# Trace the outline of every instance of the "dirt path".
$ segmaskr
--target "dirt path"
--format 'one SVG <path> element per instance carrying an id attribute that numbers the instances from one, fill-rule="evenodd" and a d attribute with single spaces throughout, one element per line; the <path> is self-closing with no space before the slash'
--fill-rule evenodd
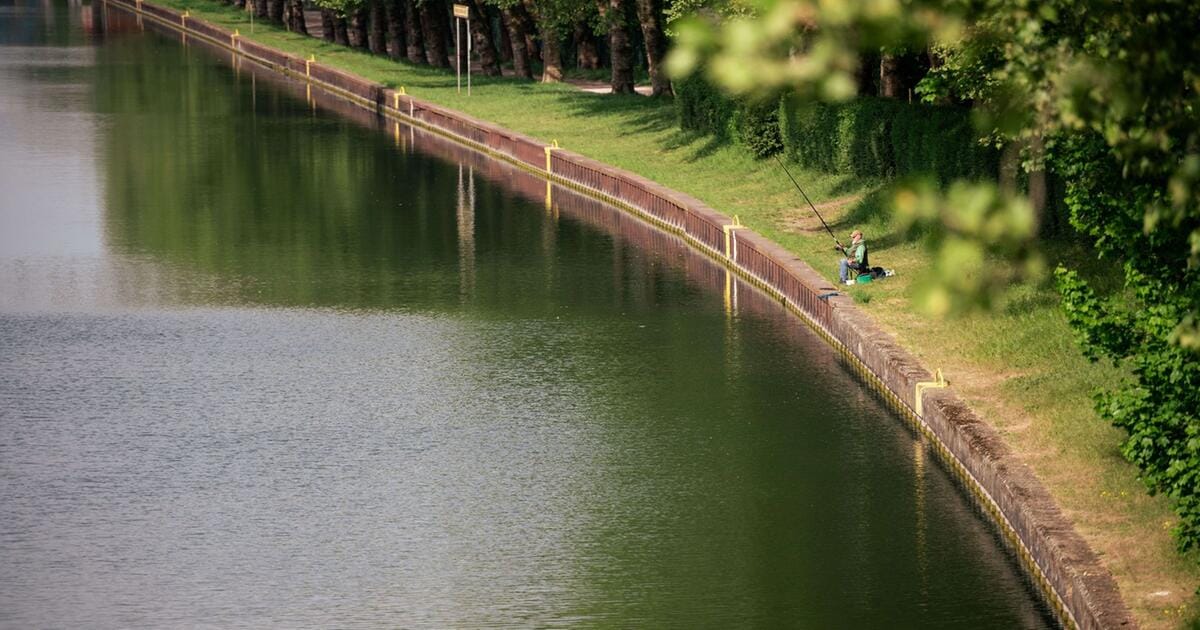
<path id="1" fill-rule="evenodd" d="M 806 205 L 784 210 L 780 221 L 781 226 L 787 231 L 800 234 L 811 234 L 824 232 L 825 228 L 820 218 Z M 836 219 L 844 214 L 845 209 L 862 199 L 863 194 L 854 194 L 830 200 L 814 205 L 826 222 Z"/>

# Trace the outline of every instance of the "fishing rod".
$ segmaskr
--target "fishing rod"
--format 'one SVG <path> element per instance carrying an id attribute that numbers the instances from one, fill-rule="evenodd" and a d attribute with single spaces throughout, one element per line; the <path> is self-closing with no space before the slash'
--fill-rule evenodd
<path id="1" fill-rule="evenodd" d="M 837 245 L 840 250 L 845 251 L 845 248 L 836 237 L 830 228 L 806 194 L 795 179 L 790 173 L 777 154 L 774 157 L 777 162 L 809 205 Z"/>

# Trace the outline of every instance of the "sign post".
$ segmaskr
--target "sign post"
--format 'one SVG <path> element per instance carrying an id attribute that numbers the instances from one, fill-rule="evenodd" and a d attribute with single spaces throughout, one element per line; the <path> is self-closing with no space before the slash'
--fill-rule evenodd
<path id="1" fill-rule="evenodd" d="M 468 96 L 471 95 L 470 61 L 471 55 L 470 9 L 468 5 L 455 3 L 452 8 L 455 19 L 456 72 L 457 89 L 461 94 L 462 55 L 460 33 L 460 27 L 465 20 L 467 45 L 466 55 Z"/>

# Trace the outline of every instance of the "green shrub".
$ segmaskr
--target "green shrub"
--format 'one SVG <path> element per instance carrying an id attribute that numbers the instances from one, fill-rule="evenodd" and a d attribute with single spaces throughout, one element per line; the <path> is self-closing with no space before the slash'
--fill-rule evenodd
<path id="1" fill-rule="evenodd" d="M 779 120 L 779 109 L 777 101 L 770 101 L 763 103 L 742 103 L 737 105 L 733 117 L 733 125 L 738 143 L 746 147 L 758 158 L 765 158 L 780 152 L 783 148 Z"/>
<path id="2" fill-rule="evenodd" d="M 731 137 L 731 123 L 734 115 L 735 103 L 706 81 L 696 72 L 686 78 L 674 84 L 676 105 L 680 127 L 685 130 L 696 131 L 727 139 Z"/>
<path id="3" fill-rule="evenodd" d="M 896 175 L 922 174 L 935 176 L 943 185 L 955 179 L 996 179 L 999 171 L 999 151 L 978 142 L 979 135 L 972 123 L 969 110 L 958 107 L 923 105 L 904 105 L 892 119 L 890 132 Z"/>
<path id="4" fill-rule="evenodd" d="M 675 84 L 676 104 L 680 128 L 713 135 L 721 139 L 732 140 L 750 150 L 756 157 L 763 158 L 779 152 L 784 147 L 779 132 L 779 110 L 777 101 L 771 100 L 764 103 L 742 102 L 729 98 L 698 75 L 694 74 Z"/>
<path id="5" fill-rule="evenodd" d="M 890 123 L 902 107 L 896 102 L 882 99 L 864 98 L 837 106 L 837 142 L 835 154 L 835 171 L 844 173 L 848 172 L 863 177 L 892 177 L 895 173 L 890 135 Z"/>
<path id="6" fill-rule="evenodd" d="M 962 108 L 910 104 L 893 100 L 865 97 L 843 104 L 799 104 L 792 99 L 783 99 L 780 110 L 781 138 L 787 155 L 803 166 L 829 172 L 850 173 L 860 176 L 884 178 L 914 174 L 931 174 L 943 183 L 960 178 L 995 178 L 998 172 L 999 152 L 977 143 L 978 135 L 972 127 L 969 111 Z"/>

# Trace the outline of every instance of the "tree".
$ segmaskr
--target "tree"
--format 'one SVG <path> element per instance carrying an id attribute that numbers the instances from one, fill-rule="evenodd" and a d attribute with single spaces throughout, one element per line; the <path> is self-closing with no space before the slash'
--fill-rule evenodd
<path id="1" fill-rule="evenodd" d="M 418 11 L 425 49 L 425 53 L 429 63 L 435 67 L 446 68 L 450 67 L 447 37 L 446 39 L 448 15 L 446 8 L 442 0 L 418 0 Z"/>
<path id="2" fill-rule="evenodd" d="M 471 13 L 470 27 L 473 44 L 473 52 L 478 55 L 481 71 L 486 76 L 501 76 L 496 46 L 492 36 L 491 19 L 484 6 L 474 0 L 465 0 L 464 4 L 468 6 Z"/>
<path id="3" fill-rule="evenodd" d="M 367 48 L 369 43 L 368 26 L 369 18 L 367 5 L 365 1 L 353 9 L 348 15 L 349 35 L 349 45 L 354 48 Z"/>
<path id="4" fill-rule="evenodd" d="M 597 0 L 597 7 L 602 21 L 606 27 L 609 37 L 610 56 L 612 69 L 610 84 L 613 94 L 634 94 L 633 63 L 633 49 L 628 30 L 627 19 L 627 0 Z"/>
<path id="5" fill-rule="evenodd" d="M 585 70 L 598 69 L 600 65 L 600 58 L 595 35 L 586 19 L 579 19 L 573 26 L 573 37 L 576 48 L 577 68 Z"/>
<path id="6" fill-rule="evenodd" d="M 879 74 L 880 96 L 887 98 L 903 98 L 903 85 L 900 72 L 900 64 L 898 55 L 894 52 L 885 51 L 880 55 Z"/>
<path id="7" fill-rule="evenodd" d="M 285 0 L 285 10 L 284 19 L 287 30 L 307 35 L 308 34 L 306 18 L 305 19 L 303 0 Z"/>
<path id="8" fill-rule="evenodd" d="M 566 34 L 571 31 L 575 23 L 585 18 L 593 10 L 591 3 L 583 0 L 524 0 L 525 13 L 531 17 L 540 39 L 542 54 L 541 59 L 543 66 L 542 82 L 557 82 L 563 79 L 562 45 Z"/>
<path id="9" fill-rule="evenodd" d="M 528 79 L 533 79 L 528 50 L 528 45 L 525 30 L 525 23 L 521 18 L 516 4 L 511 4 L 501 8 L 502 26 L 507 32 L 511 45 L 512 59 L 516 76 Z"/>
<path id="10" fill-rule="evenodd" d="M 405 25 L 405 0 L 387 0 L 385 7 L 387 25 L 386 30 L 388 55 L 393 59 L 400 59 L 407 53 L 407 41 Z"/>
<path id="11" fill-rule="evenodd" d="M 404 14 L 405 18 L 405 28 L 407 44 L 407 56 L 410 62 L 417 64 L 428 64 L 425 50 L 423 33 L 417 8 L 414 4 L 414 0 L 403 0 L 405 8 Z"/>
<path id="12" fill-rule="evenodd" d="M 669 95 L 673 94 L 670 82 L 662 66 L 667 50 L 667 42 L 663 27 L 663 18 L 660 0 L 636 0 L 637 13 L 642 32 L 647 59 L 647 65 L 652 87 L 652 95 L 656 96 Z"/>
<path id="13" fill-rule="evenodd" d="M 325 41 L 332 42 L 335 40 L 336 20 L 336 15 L 333 9 L 323 7 L 320 9 L 322 24 L 322 37 Z"/>
<path id="14" fill-rule="evenodd" d="M 513 61 L 513 49 L 511 40 L 502 10 L 493 4 L 483 4 L 482 7 L 490 14 L 489 23 L 493 22 L 498 25 L 497 33 L 498 37 L 497 49 L 501 63 L 509 63 Z"/>
<path id="15" fill-rule="evenodd" d="M 367 34 L 368 48 L 373 54 L 386 55 L 387 51 L 386 29 L 387 23 L 385 15 L 385 9 L 384 0 L 368 0 L 368 30 Z"/>
<path id="16" fill-rule="evenodd" d="M 317 0 L 316 5 L 321 11 L 322 15 L 323 39 L 334 42 L 340 45 L 349 45 L 353 44 L 347 22 L 347 16 L 364 9 L 363 0 Z"/>
<path id="17" fill-rule="evenodd" d="M 1200 547 L 1200 276 L 1200 4 L 1190 0 L 1119 2 L 1060 0 L 1032 3 L 934 1 L 899 3 L 766 0 L 756 14 L 718 27 L 699 18 L 681 26 L 671 69 L 682 74 L 701 67 L 733 93 L 746 94 L 788 89 L 807 100 L 842 100 L 852 97 L 861 53 L 880 48 L 922 50 L 931 45 L 940 62 L 916 89 L 925 99 L 971 101 L 980 116 L 982 134 L 992 142 L 1020 144 L 1025 170 L 1035 174 L 1049 164 L 1067 183 L 1065 198 L 1073 228 L 1090 239 L 1097 252 L 1122 264 L 1125 290 L 1106 299 L 1068 268 L 1056 272 L 1064 309 L 1087 355 L 1127 364 L 1134 378 L 1098 397 L 1098 413 L 1129 433 L 1123 449 L 1152 491 L 1171 495 L 1181 519 L 1177 532 L 1182 548 Z M 994 184 L 956 185 L 947 193 L 929 185 L 899 191 L 893 209 L 934 236 L 936 265 L 927 304 L 942 312 L 984 303 L 989 290 L 999 286 L 984 253 L 990 251 L 1018 257 L 1032 270 L 1029 242 L 1035 236 L 1035 213 L 1028 200 L 1004 195 Z M 968 275 L 954 268 L 965 261 L 976 265 L 971 281 L 956 286 L 948 280 Z"/>

